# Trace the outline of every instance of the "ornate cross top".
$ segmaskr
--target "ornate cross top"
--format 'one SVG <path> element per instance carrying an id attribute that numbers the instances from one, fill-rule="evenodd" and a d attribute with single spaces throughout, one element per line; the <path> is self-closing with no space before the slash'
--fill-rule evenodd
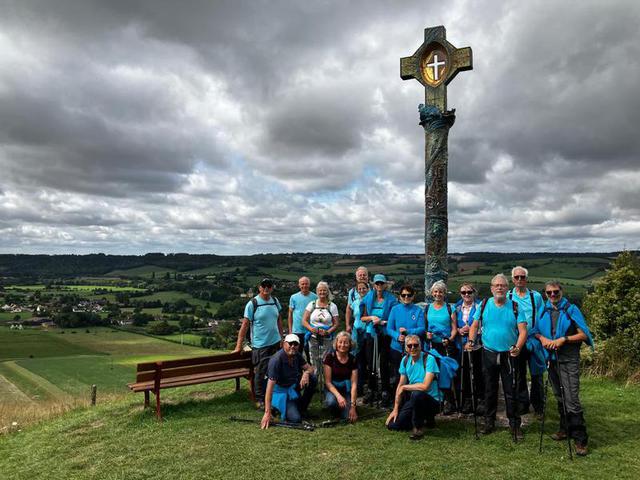
<path id="1" fill-rule="evenodd" d="M 473 68 L 472 51 L 470 47 L 466 47 L 458 49 L 446 40 L 446 30 L 444 26 L 426 28 L 424 32 L 424 42 L 411 57 L 400 58 L 401 79 L 406 80 L 416 78 L 425 88 L 425 103 L 439 108 L 442 113 L 447 110 L 447 94 L 446 87 L 460 71 L 470 70 Z"/>

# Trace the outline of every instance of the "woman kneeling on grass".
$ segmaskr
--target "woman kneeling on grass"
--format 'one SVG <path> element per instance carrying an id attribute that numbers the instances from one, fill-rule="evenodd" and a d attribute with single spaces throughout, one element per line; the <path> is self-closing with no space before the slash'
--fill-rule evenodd
<path id="1" fill-rule="evenodd" d="M 350 352 L 353 345 L 350 334 L 345 331 L 338 333 L 333 343 L 333 350 L 326 355 L 323 361 L 324 375 L 326 392 L 324 404 L 331 411 L 334 416 L 346 419 L 353 423 L 357 420 L 356 403 L 358 388 L 358 368 L 356 359 Z"/>
<path id="2" fill-rule="evenodd" d="M 405 346 L 407 353 L 401 361 L 399 370 L 400 378 L 396 391 L 394 407 L 386 421 L 387 427 L 391 430 L 406 430 L 413 429 L 409 439 L 418 440 L 424 436 L 423 427 L 426 419 L 427 426 L 431 427 L 435 425 L 434 417 L 440 410 L 441 393 L 438 388 L 437 376 L 440 371 L 434 356 L 422 351 L 420 338 L 416 335 L 408 335 L 405 339 Z"/>

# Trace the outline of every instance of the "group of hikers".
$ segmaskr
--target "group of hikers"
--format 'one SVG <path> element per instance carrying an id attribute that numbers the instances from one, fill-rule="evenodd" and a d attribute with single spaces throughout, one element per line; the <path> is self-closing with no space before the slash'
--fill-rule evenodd
<path id="1" fill-rule="evenodd" d="M 517 265 L 510 272 L 514 287 L 509 290 L 509 279 L 501 272 L 491 279 L 491 297 L 481 301 L 473 284 L 464 281 L 459 288 L 460 297 L 454 305 L 447 301 L 447 285 L 440 280 L 432 284 L 430 292 L 431 301 L 424 306 L 414 303 L 416 291 L 411 284 L 401 285 L 398 298 L 388 290 L 387 278 L 378 272 L 370 283 L 368 268 L 359 266 L 355 273 L 355 286 L 348 291 L 344 330 L 338 332 L 339 312 L 327 283 L 320 281 L 313 293 L 309 277 L 299 278 L 299 291 L 290 297 L 288 309 L 288 331 L 285 336 L 281 322 L 282 305 L 273 294 L 274 282 L 267 277 L 260 282 L 258 295 L 247 302 L 235 349 L 239 352 L 249 331 L 257 408 L 264 411 L 260 426 L 267 429 L 277 414 L 283 422 L 300 423 L 307 418 L 309 405 L 318 385 L 323 395 L 323 404 L 336 418 L 357 422 L 357 404 L 376 405 L 390 411 L 386 420 L 388 429 L 410 431 L 411 440 L 423 438 L 425 428 L 434 428 L 436 414 L 449 415 L 455 412 L 485 417 L 480 433 L 487 435 L 495 430 L 499 384 L 501 380 L 509 426 L 514 441 L 523 440 L 521 416 L 533 410 L 543 423 L 546 399 L 545 370 L 557 402 L 560 419 L 559 429 L 551 438 L 567 441 L 570 453 L 573 439 L 577 455 L 586 455 L 588 439 L 579 393 L 580 371 L 580 347 L 583 342 L 593 347 L 591 334 L 579 309 L 565 298 L 559 281 L 545 282 L 546 303 L 540 293 L 528 288 L 528 270 Z"/>

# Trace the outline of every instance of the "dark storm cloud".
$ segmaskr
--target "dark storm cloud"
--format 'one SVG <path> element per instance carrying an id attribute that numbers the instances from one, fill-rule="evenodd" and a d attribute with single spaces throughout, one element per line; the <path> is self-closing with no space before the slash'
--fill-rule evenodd
<path id="1" fill-rule="evenodd" d="M 399 80 L 398 59 L 416 51 L 426 25 L 446 24 L 449 39 L 457 46 L 473 46 L 474 71 L 461 73 L 449 86 L 449 106 L 457 109 L 457 120 L 449 135 L 450 250 L 523 250 L 610 249 L 640 234 L 640 207 L 636 191 L 638 182 L 640 102 L 637 87 L 640 76 L 640 5 L 630 1 L 596 2 L 437 2 L 149 1 L 0 1 L 0 167 L 2 171 L 0 218 L 1 249 L 63 250 L 143 251 L 200 251 L 209 247 L 221 253 L 268 251 L 420 251 L 423 247 L 423 130 L 418 124 L 417 104 L 424 100 L 419 82 Z"/>

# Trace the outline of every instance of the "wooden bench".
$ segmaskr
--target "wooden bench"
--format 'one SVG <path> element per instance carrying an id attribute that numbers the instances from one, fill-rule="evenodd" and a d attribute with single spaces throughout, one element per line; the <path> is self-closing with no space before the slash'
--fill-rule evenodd
<path id="1" fill-rule="evenodd" d="M 240 378 L 246 378 L 249 382 L 251 399 L 255 402 L 255 395 L 253 383 L 253 368 L 251 360 L 251 352 L 239 352 L 202 357 L 142 363 L 137 364 L 136 383 L 129 383 L 128 387 L 135 392 L 144 392 L 144 407 L 149 407 L 149 393 L 153 392 L 156 398 L 156 415 L 158 419 L 162 420 L 160 404 L 160 390 L 164 389 L 232 379 L 236 379 L 236 392 L 240 387 Z"/>

